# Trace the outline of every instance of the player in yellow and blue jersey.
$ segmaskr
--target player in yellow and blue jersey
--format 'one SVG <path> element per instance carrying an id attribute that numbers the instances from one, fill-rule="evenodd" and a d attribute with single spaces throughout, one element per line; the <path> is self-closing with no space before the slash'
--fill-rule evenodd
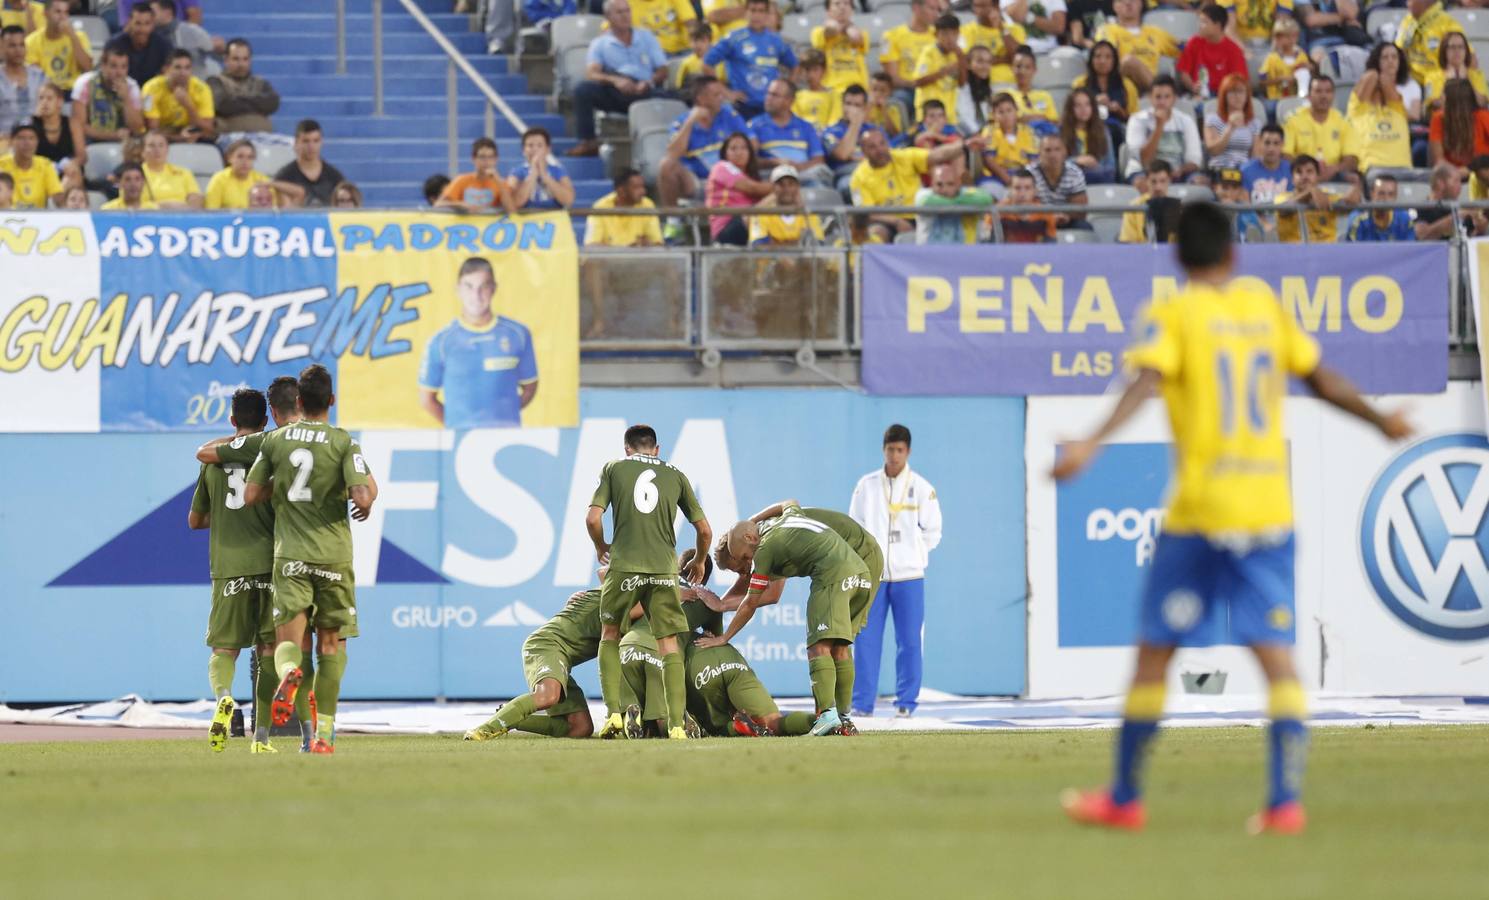
<path id="1" fill-rule="evenodd" d="M 1299 832 L 1306 822 L 1299 797 L 1307 744 L 1305 699 L 1294 668 L 1294 548 L 1288 450 L 1282 427 L 1283 400 L 1289 376 L 1300 378 L 1319 398 L 1373 425 L 1391 440 L 1408 437 L 1412 430 L 1401 413 L 1382 414 L 1366 402 L 1346 379 L 1321 365 L 1319 347 L 1267 289 L 1231 283 L 1233 260 L 1229 219 L 1218 206 L 1199 202 L 1185 207 L 1178 222 L 1177 255 L 1189 282 L 1179 294 L 1153 303 L 1143 314 L 1127 361 L 1134 378 L 1107 419 L 1089 438 L 1065 446 L 1052 474 L 1061 481 L 1076 476 L 1092 461 L 1100 447 L 1160 387 L 1169 415 L 1177 459 L 1172 495 L 1141 601 L 1138 659 L 1117 744 L 1115 781 L 1110 791 L 1065 794 L 1066 812 L 1080 822 L 1137 830 L 1146 821 L 1138 780 L 1145 751 L 1155 734 L 1164 707 L 1166 670 L 1177 647 L 1216 644 L 1228 619 L 1231 640 L 1251 647 L 1269 682 L 1270 792 L 1266 808 L 1247 823 L 1251 831 Z"/>

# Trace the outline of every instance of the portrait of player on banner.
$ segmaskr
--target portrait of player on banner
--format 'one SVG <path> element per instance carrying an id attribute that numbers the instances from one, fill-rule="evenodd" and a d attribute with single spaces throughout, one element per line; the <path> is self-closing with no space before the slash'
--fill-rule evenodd
<path id="1" fill-rule="evenodd" d="M 459 316 L 429 341 L 419 371 L 420 405 L 445 427 L 457 430 L 498 427 L 521 427 L 521 411 L 533 401 L 538 389 L 538 375 L 531 332 L 523 323 L 494 313 L 491 305 L 498 286 L 490 261 L 472 256 L 458 270 L 456 291 L 460 306 Z"/>

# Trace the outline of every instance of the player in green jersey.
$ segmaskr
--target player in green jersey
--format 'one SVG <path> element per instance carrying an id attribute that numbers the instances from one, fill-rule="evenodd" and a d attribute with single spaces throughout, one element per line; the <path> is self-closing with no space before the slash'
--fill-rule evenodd
<path id="1" fill-rule="evenodd" d="M 868 572 L 870 588 L 867 592 L 855 591 L 850 599 L 850 614 L 852 633 L 855 638 L 867 621 L 869 611 L 878 590 L 884 567 L 883 552 L 875 538 L 847 514 L 824 508 L 801 508 L 801 514 L 830 528 L 841 537 L 863 562 Z M 852 654 L 840 651 L 834 654 L 836 697 L 841 723 L 838 734 L 848 736 L 857 735 L 857 728 L 846 712 L 851 707 L 851 692 L 856 673 Z M 721 598 L 723 611 L 736 611 L 747 595 L 750 569 L 729 558 L 725 541 L 714 551 L 720 558 L 720 567 L 740 573 L 735 585 Z M 787 509 L 801 506 L 795 499 L 787 499 L 767 507 L 751 517 L 748 521 L 759 524 L 783 515 Z M 785 586 L 785 579 L 773 580 L 755 601 L 755 607 L 777 604 Z"/>
<path id="2" fill-rule="evenodd" d="M 631 739 L 644 737 L 647 723 L 656 723 L 660 735 L 667 735 L 666 723 L 665 664 L 646 620 L 636 622 L 620 641 L 621 660 L 624 682 L 622 695 L 624 736 Z M 688 630 L 678 636 L 685 658 L 692 640 L 699 632 L 714 634 L 722 632 L 722 614 L 714 610 L 719 598 L 704 586 L 691 584 L 683 574 L 690 570 L 696 551 L 689 547 L 678 559 L 680 599 Z M 692 698 L 689 692 L 684 715 L 684 731 L 690 738 L 703 737 L 703 732 L 692 710 Z M 704 555 L 704 582 L 712 573 L 712 561 Z M 707 598 L 710 605 L 699 602 Z"/>
<path id="3" fill-rule="evenodd" d="M 270 708 L 273 724 L 287 723 L 304 676 L 300 665 L 301 645 L 308 625 L 315 627 L 318 657 L 313 689 L 319 705 L 312 753 L 333 753 L 334 719 L 346 657 L 338 651 L 341 628 L 356 624 L 355 592 L 347 498 L 351 498 L 355 518 L 365 520 L 376 497 L 376 483 L 370 479 L 360 446 L 347 432 L 328 423 L 329 410 L 335 401 L 331 375 L 322 365 L 310 365 L 299 376 L 299 420 L 266 436 L 248 478 L 247 502 L 251 505 L 272 500 L 275 515 L 274 578 L 276 635 L 275 668 L 280 681 Z"/>
<path id="4" fill-rule="evenodd" d="M 622 678 L 619 643 L 625 613 L 640 603 L 664 661 L 669 739 L 685 739 L 685 664 L 675 636 L 688 630 L 677 586 L 674 522 L 679 509 L 693 526 L 697 535 L 696 555 L 686 578 L 700 583 L 712 532 L 686 475 L 659 458 L 660 451 L 655 431 L 647 425 L 633 425 L 624 433 L 625 457 L 604 466 L 585 523 L 600 563 L 609 567 L 602 586 L 599 661 L 601 688 L 608 714 L 600 737 L 614 736 L 624 731 L 620 701 Z M 603 516 L 608 507 L 612 513 L 612 540 L 605 541 Z"/>
<path id="5" fill-rule="evenodd" d="M 788 506 L 782 516 L 759 523 L 744 521 L 733 526 L 727 537 L 727 561 L 739 572 L 751 572 L 746 594 L 724 635 L 700 639 L 696 645 L 703 650 L 728 643 L 750 620 L 775 580 L 800 576 L 812 579 L 806 610 L 808 667 L 818 716 L 811 729 L 814 735 L 838 734 L 842 723 L 838 710 L 839 696 L 851 696 L 852 675 L 851 650 L 853 635 L 851 608 L 869 603 L 866 595 L 872 586 L 866 565 L 839 535 L 825 524 L 806 517 L 797 506 Z"/>
<path id="6" fill-rule="evenodd" d="M 258 456 L 261 434 L 241 440 L 236 435 L 211 440 L 197 449 L 196 458 L 205 465 L 241 465 L 246 472 Z M 282 375 L 273 379 L 267 389 L 267 402 L 276 427 L 282 428 L 298 420 L 298 381 L 294 376 Z M 256 694 L 255 713 L 255 752 L 265 752 L 260 745 L 267 746 L 270 728 L 270 707 L 278 676 L 272 663 L 268 658 L 274 650 L 272 640 L 268 651 L 259 655 L 259 678 L 268 680 L 267 694 Z M 316 705 L 313 689 L 297 692 L 294 711 L 301 730 L 301 752 L 309 752 L 315 736 Z M 308 631 L 302 641 L 301 663 L 304 681 L 310 683 L 314 672 L 311 635 Z M 340 653 L 345 658 L 348 637 L 356 637 L 356 626 L 350 626 L 341 630 Z M 272 517 L 271 506 L 265 505 L 257 508 Z M 370 472 L 368 481 L 374 481 Z M 272 621 L 272 606 L 269 611 Z"/>
<path id="7" fill-rule="evenodd" d="M 237 658 L 242 647 L 256 647 L 261 659 L 269 653 L 274 635 L 272 611 L 273 514 L 267 507 L 245 506 L 247 464 L 239 462 L 222 465 L 201 465 L 187 521 L 191 529 L 210 529 L 209 554 L 213 592 L 206 641 L 212 652 L 207 670 L 217 706 L 209 731 L 209 747 L 219 753 L 225 748 L 235 704 L 231 693 Z M 230 420 L 237 432 L 230 442 L 240 448 L 251 444 L 255 454 L 267 419 L 264 394 L 244 387 L 234 393 Z M 260 667 L 255 690 L 259 710 L 267 710 L 276 683 L 272 673 Z M 255 733 L 251 753 L 272 752 L 266 727 Z"/>

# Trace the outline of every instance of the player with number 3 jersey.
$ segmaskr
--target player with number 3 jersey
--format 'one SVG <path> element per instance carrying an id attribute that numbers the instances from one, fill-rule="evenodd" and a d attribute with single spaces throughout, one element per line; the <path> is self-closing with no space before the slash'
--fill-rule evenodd
<path id="1" fill-rule="evenodd" d="M 686 475 L 661 459 L 655 430 L 645 425 L 633 425 L 624 433 L 625 457 L 604 466 L 585 523 L 601 565 L 609 565 L 601 588 L 601 637 L 598 656 L 602 692 L 608 715 L 599 737 L 608 738 L 625 735 L 621 703 L 623 678 L 619 647 L 622 625 L 628 625 L 631 606 L 640 603 L 663 660 L 669 739 L 685 739 L 686 684 L 685 663 L 676 636 L 689 630 L 679 597 L 674 524 L 679 509 L 695 529 L 697 541 L 694 560 L 683 576 L 692 583 L 700 583 L 712 532 Z M 603 516 L 606 509 L 612 510 L 612 542 L 605 542 Z"/>
<path id="2" fill-rule="evenodd" d="M 358 443 L 345 431 L 328 423 L 329 410 L 335 401 L 330 373 L 321 365 L 311 365 L 302 371 L 298 382 L 301 419 L 264 437 L 260 453 L 248 475 L 247 502 L 251 505 L 272 500 L 275 517 L 273 573 L 276 637 L 275 668 L 280 680 L 271 707 L 272 721 L 278 726 L 288 722 L 303 675 L 300 664 L 301 642 L 308 624 L 317 634 L 318 663 L 313 688 L 317 702 L 317 738 L 312 744 L 312 753 L 333 753 L 331 739 L 345 656 L 338 652 L 341 628 L 356 624 L 352 547 L 347 501 L 349 496 L 360 520 L 367 516 L 377 492 Z M 313 607 L 314 622 L 307 621 Z"/>
<path id="3" fill-rule="evenodd" d="M 1412 432 L 1401 413 L 1383 414 L 1364 401 L 1348 381 L 1320 364 L 1320 349 L 1269 289 L 1232 282 L 1233 254 L 1229 216 L 1212 203 L 1187 204 L 1178 223 L 1177 255 L 1189 282 L 1179 294 L 1154 302 L 1141 317 L 1127 362 L 1135 377 L 1105 422 L 1087 439 L 1065 445 L 1052 474 L 1059 480 L 1072 478 L 1089 465 L 1105 441 L 1160 387 L 1174 439 L 1176 463 L 1171 499 L 1141 600 L 1138 659 L 1118 738 L 1116 776 L 1110 791 L 1068 792 L 1063 801 L 1068 814 L 1079 822 L 1136 830 L 1146 821 L 1137 778 L 1164 707 L 1167 668 L 1177 647 L 1229 643 L 1250 646 L 1269 683 L 1269 794 L 1264 810 L 1247 822 L 1250 831 L 1300 832 L 1306 824 L 1300 797 L 1307 742 L 1305 698 L 1294 667 L 1294 551 L 1288 451 L 1281 420 L 1289 376 L 1301 379 L 1319 398 L 1369 423 L 1393 440 Z"/>

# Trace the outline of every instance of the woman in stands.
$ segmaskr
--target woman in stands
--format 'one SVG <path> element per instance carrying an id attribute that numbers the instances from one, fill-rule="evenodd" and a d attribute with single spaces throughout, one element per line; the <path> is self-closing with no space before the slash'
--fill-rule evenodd
<path id="1" fill-rule="evenodd" d="M 1445 87 L 1443 108 L 1432 115 L 1429 133 L 1428 164 L 1433 167 L 1446 160 L 1467 174 L 1469 163 L 1474 157 L 1489 154 L 1489 111 L 1479 106 L 1475 90 L 1467 79 L 1454 79 L 1447 82 Z"/>
<path id="2" fill-rule="evenodd" d="M 749 138 L 741 132 L 733 132 L 724 142 L 719 161 L 713 167 L 706 182 L 706 205 L 711 208 L 752 206 L 760 199 L 770 195 L 773 189 L 769 183 L 755 180 L 753 176 L 757 165 L 753 146 Z M 742 216 L 710 216 L 710 229 L 714 243 L 744 246 L 748 244 L 749 225 Z"/>
<path id="3" fill-rule="evenodd" d="M 1096 99 L 1099 116 L 1107 125 L 1115 149 L 1124 142 L 1127 118 L 1138 109 L 1139 93 L 1136 83 L 1120 74 L 1118 49 L 1111 41 L 1101 40 L 1093 44 L 1088 56 L 1086 73 L 1075 80 L 1071 86 L 1088 88 Z"/>
<path id="4" fill-rule="evenodd" d="M 250 198 L 254 185 L 272 182 L 269 177 L 255 170 L 256 151 L 252 143 L 246 140 L 239 140 L 228 146 L 225 155 L 229 166 L 217 173 L 210 180 L 206 196 L 206 208 L 210 210 L 225 209 L 250 209 Z"/>
<path id="5" fill-rule="evenodd" d="M 1115 155 L 1109 133 L 1098 112 L 1096 97 L 1088 88 L 1076 88 L 1068 95 L 1063 110 L 1060 126 L 1060 133 L 1071 153 L 1071 159 L 1083 172 L 1088 183 L 1102 184 L 1114 182 L 1116 169 Z"/>
<path id="6" fill-rule="evenodd" d="M 1393 44 L 1380 43 L 1371 51 L 1364 73 L 1356 84 L 1348 105 L 1346 119 L 1354 130 L 1359 170 L 1366 175 L 1374 168 L 1411 169 L 1413 162 L 1410 127 L 1411 101 L 1414 92 L 1417 112 L 1420 108 L 1420 88 L 1408 76 L 1401 50 Z"/>
<path id="7" fill-rule="evenodd" d="M 83 185 L 83 174 L 68 117 L 62 114 L 66 101 L 62 89 L 49 81 L 44 83 L 39 90 L 33 120 L 37 127 L 38 137 L 37 156 L 49 160 L 55 165 L 65 187 Z"/>
<path id="8" fill-rule="evenodd" d="M 958 89 L 956 101 L 956 120 L 961 131 L 968 136 L 979 133 L 991 118 L 992 85 L 990 76 L 994 60 L 992 50 L 979 44 L 967 53 L 968 67 L 966 82 Z"/>
<path id="9" fill-rule="evenodd" d="M 333 190 L 331 207 L 336 208 L 356 209 L 363 207 L 363 196 L 359 187 L 351 181 L 342 181 Z"/>
<path id="10" fill-rule="evenodd" d="M 81 184 L 66 188 L 60 206 L 64 210 L 85 211 L 90 209 L 90 199 L 87 191 Z"/>
<path id="11" fill-rule="evenodd" d="M 1221 80 L 1216 109 L 1206 116 L 1204 126 L 1204 142 L 1210 169 L 1242 168 L 1252 156 L 1259 132 L 1265 122 L 1255 116 L 1249 86 L 1244 74 L 1232 73 Z"/>
<path id="12" fill-rule="evenodd" d="M 150 130 L 144 137 L 143 144 L 142 167 L 146 177 L 148 198 L 164 209 L 201 209 L 205 202 L 196 177 L 190 170 L 169 162 L 169 142 L 164 133 L 158 130 Z"/>
<path id="13" fill-rule="evenodd" d="M 1467 39 L 1462 32 L 1451 32 L 1442 38 L 1438 51 L 1439 70 L 1428 76 L 1423 88 L 1429 117 L 1443 105 L 1444 87 L 1447 82 L 1454 79 L 1468 79 L 1480 106 L 1489 105 L 1489 86 Z"/>

